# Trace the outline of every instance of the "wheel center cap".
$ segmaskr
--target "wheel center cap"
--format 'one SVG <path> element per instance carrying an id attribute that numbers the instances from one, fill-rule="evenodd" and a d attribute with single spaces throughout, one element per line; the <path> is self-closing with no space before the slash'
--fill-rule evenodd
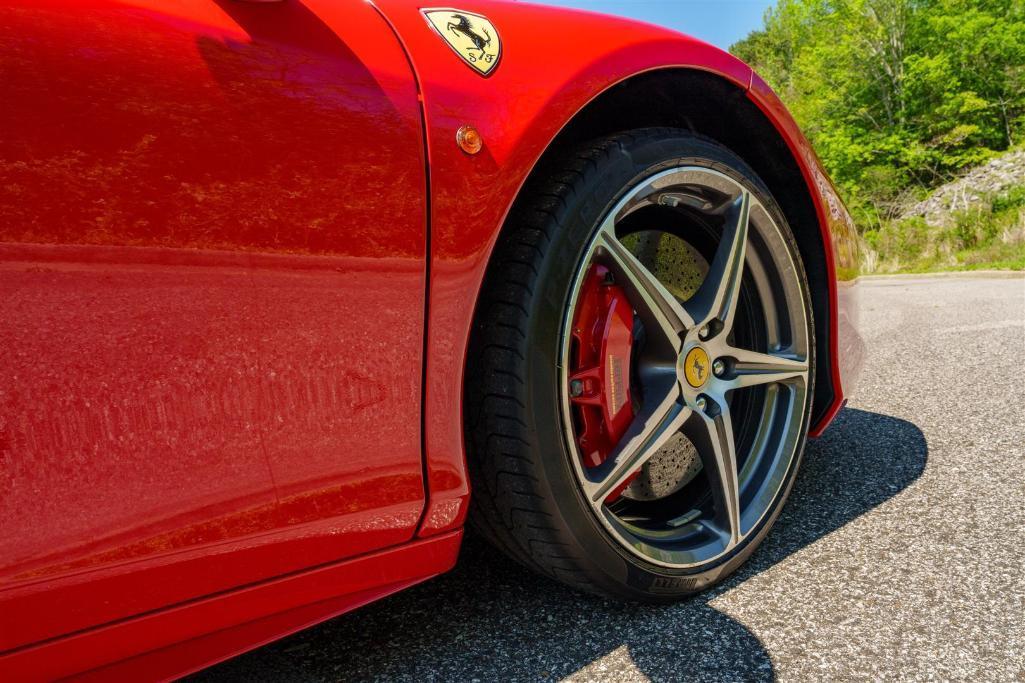
<path id="1" fill-rule="evenodd" d="M 696 346 L 689 351 L 684 358 L 683 363 L 684 374 L 687 382 L 692 388 L 700 388 L 706 383 L 710 370 L 710 358 L 707 352 L 701 346 Z"/>

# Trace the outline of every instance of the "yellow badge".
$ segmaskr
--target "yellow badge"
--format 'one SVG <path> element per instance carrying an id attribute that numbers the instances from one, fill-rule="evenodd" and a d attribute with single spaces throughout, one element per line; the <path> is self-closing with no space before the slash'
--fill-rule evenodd
<path id="1" fill-rule="evenodd" d="M 497 31 L 492 23 L 486 18 L 480 15 L 460 10 L 448 9 L 425 9 L 421 10 L 429 23 L 455 52 L 469 65 L 484 76 L 489 75 L 498 64 L 501 54 L 501 42 Z"/>
<path id="2" fill-rule="evenodd" d="M 684 363 L 684 370 L 687 381 L 692 387 L 697 388 L 701 387 L 707 379 L 709 370 L 709 357 L 706 351 L 700 347 L 694 347 L 686 356 Z"/>

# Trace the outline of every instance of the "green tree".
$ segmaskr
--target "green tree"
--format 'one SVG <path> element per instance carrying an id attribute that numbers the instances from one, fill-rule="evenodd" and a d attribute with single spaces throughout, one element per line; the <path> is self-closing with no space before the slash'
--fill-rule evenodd
<path id="1" fill-rule="evenodd" d="M 1025 135 L 1025 0 L 781 0 L 765 14 L 765 26 L 731 47 L 733 52 L 752 65 L 780 94 L 817 149 L 862 226 L 871 227 L 892 215 L 909 194 L 921 194 L 960 171 L 1020 142 Z"/>

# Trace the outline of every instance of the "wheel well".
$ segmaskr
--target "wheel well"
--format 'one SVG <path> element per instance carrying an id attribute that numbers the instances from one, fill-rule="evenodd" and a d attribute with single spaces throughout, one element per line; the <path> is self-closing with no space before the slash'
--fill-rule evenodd
<path id="1" fill-rule="evenodd" d="M 578 113 L 562 130 L 536 165 L 532 175 L 543 175 L 547 162 L 585 141 L 636 128 L 666 126 L 687 129 L 713 139 L 729 148 L 745 160 L 766 184 L 781 208 L 794 234 L 809 282 L 815 322 L 817 370 L 812 418 L 813 425 L 821 419 L 833 400 L 831 357 L 829 283 L 823 241 L 816 210 L 801 172 L 784 140 L 769 120 L 738 86 L 712 73 L 689 69 L 667 69 L 642 74 L 628 79 L 605 91 Z"/>

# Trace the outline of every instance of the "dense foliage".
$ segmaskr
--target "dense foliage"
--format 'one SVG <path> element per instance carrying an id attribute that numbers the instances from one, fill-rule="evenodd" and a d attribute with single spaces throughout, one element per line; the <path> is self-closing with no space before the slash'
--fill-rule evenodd
<path id="1" fill-rule="evenodd" d="M 1025 0 L 781 0 L 766 13 L 765 27 L 732 46 L 733 52 L 754 66 L 784 99 L 812 141 L 863 229 L 879 229 L 913 196 L 919 196 L 970 166 L 1025 141 Z"/>

